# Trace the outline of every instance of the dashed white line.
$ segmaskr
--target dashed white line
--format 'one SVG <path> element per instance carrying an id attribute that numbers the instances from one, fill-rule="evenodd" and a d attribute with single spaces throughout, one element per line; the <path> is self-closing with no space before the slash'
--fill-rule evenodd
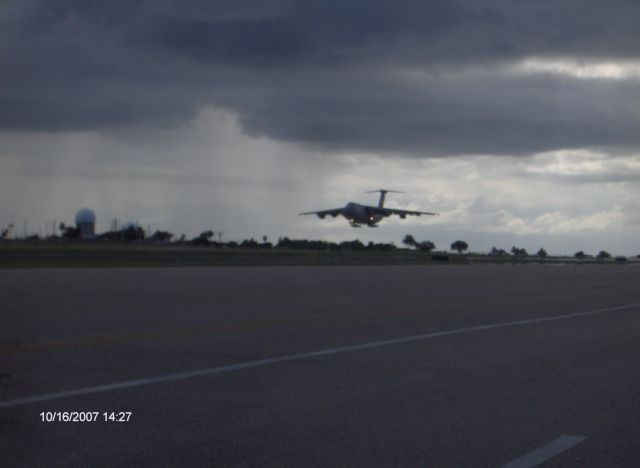
<path id="1" fill-rule="evenodd" d="M 288 355 L 245 362 L 241 363 L 174 373 L 161 376 L 126 381 L 98 386 L 81 388 L 9 400 L 0 401 L 0 408 L 8 408 L 33 403 L 56 400 L 76 396 L 80 396 L 167 382 L 187 379 L 200 376 L 221 374 L 234 371 L 261 367 L 281 363 L 381 347 L 467 333 L 562 320 L 606 313 L 636 308 L 640 307 L 640 302 L 618 306 L 553 316 L 490 324 L 429 333 L 354 345 Z"/>
<path id="2" fill-rule="evenodd" d="M 571 448 L 586 439 L 584 436 L 562 435 L 546 445 L 528 453 L 502 466 L 501 468 L 532 468 Z"/>

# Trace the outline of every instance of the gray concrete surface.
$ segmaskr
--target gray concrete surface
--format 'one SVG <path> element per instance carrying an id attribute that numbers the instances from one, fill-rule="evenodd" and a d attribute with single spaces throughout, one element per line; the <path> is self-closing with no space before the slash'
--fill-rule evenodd
<path id="1" fill-rule="evenodd" d="M 403 267 L 284 267 L 232 268 L 0 270 L 0 466 L 174 466 L 185 462 L 221 466 L 500 466 L 565 440 L 581 441 L 553 456 L 544 466 L 639 466 L 640 454 L 640 268 L 632 265 L 592 266 L 469 266 Z M 129 422 L 41 422 L 42 411 L 131 411 Z M 184 378 L 184 371 L 210 369 L 321 350 L 335 350 L 325 355 L 298 358 Z M 600 312 L 545 321 L 537 320 L 590 311 Z M 404 342 L 392 341 L 425 333 L 427 338 Z M 361 350 L 344 348 L 365 343 L 379 344 Z M 127 383 L 126 388 L 106 389 L 104 384 Z M 25 403 L 23 398 L 44 396 L 44 401 Z M 167 381 L 138 382 L 168 375 Z M 440 337 L 435 332 L 463 330 Z"/>

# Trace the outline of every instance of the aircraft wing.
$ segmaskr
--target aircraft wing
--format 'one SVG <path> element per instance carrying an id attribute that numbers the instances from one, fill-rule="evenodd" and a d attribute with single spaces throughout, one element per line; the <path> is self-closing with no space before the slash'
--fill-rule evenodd
<path id="1" fill-rule="evenodd" d="M 407 216 L 407 215 L 411 216 L 415 216 L 428 215 L 436 216 L 439 214 L 435 213 L 418 211 L 407 210 L 388 208 L 382 207 L 384 208 L 374 208 L 372 211 L 385 216 L 396 215 L 403 217 Z"/>
<path id="2" fill-rule="evenodd" d="M 306 212 L 300 213 L 300 215 L 310 215 L 314 214 L 321 218 L 323 218 L 328 215 L 335 217 L 342 214 L 343 208 L 335 208 L 337 209 L 332 209 L 316 211 Z"/>

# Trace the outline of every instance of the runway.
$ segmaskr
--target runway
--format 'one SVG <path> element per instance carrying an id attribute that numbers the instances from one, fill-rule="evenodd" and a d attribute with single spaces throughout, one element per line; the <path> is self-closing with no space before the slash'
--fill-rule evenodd
<path id="1" fill-rule="evenodd" d="M 445 265 L 441 266 L 347 267 L 265 267 L 0 270 L 0 464 L 4 466 L 65 465 L 172 465 L 189 462 L 219 466 L 533 466 L 543 461 L 549 466 L 636 466 L 640 460 L 638 418 L 640 411 L 640 269 L 635 265 L 568 266 Z M 100 415 L 92 422 L 62 422 L 64 412 Z M 121 422 L 108 419 L 111 413 L 125 413 Z"/>

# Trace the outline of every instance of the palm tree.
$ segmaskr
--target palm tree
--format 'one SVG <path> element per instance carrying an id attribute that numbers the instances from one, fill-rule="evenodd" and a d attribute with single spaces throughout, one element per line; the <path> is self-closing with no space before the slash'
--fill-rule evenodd
<path id="1" fill-rule="evenodd" d="M 458 240 L 451 244 L 451 250 L 456 250 L 460 254 L 468 249 L 468 245 L 465 241 L 459 240 Z"/>
<path id="2" fill-rule="evenodd" d="M 507 254 L 507 252 L 503 249 L 499 249 L 494 246 L 489 254 L 489 255 L 494 256 L 506 256 Z"/>
<path id="3" fill-rule="evenodd" d="M 524 257 L 528 256 L 526 249 L 522 248 L 518 248 L 514 246 L 513 246 L 511 250 L 512 254 L 515 256 L 524 256 Z"/>
<path id="4" fill-rule="evenodd" d="M 426 240 L 428 241 L 419 242 L 416 246 L 419 250 L 429 252 L 435 249 L 435 244 L 431 241 Z"/>
<path id="5" fill-rule="evenodd" d="M 402 242 L 404 244 L 408 246 L 406 247 L 417 247 L 417 243 L 415 239 L 412 235 L 408 234 L 404 237 L 404 238 Z"/>

